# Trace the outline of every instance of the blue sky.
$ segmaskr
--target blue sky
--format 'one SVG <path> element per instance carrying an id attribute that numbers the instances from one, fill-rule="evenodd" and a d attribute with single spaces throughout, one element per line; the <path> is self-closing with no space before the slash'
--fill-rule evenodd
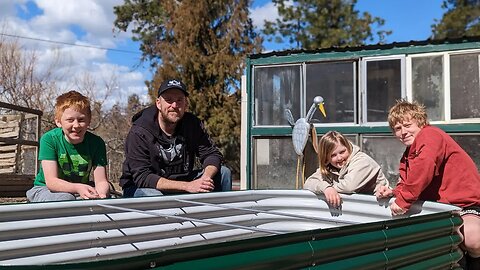
<path id="1" fill-rule="evenodd" d="M 143 64 L 138 67 L 140 58 L 139 44 L 131 41 L 130 33 L 112 33 L 114 18 L 113 7 L 122 4 L 122 0 L 3 0 L 0 3 L 1 32 L 0 39 L 16 37 L 26 50 L 34 50 L 38 52 L 40 64 L 47 66 L 49 61 L 55 53 L 60 53 L 64 70 L 73 73 L 63 82 L 66 87 L 73 87 L 72 77 L 88 74 L 100 85 L 104 84 L 109 81 L 115 85 L 116 92 L 109 102 L 126 102 L 128 95 L 136 94 L 146 101 L 148 100 L 146 88 L 143 81 L 151 79 L 152 73 L 148 69 L 148 64 Z M 426 40 L 430 35 L 432 25 L 435 19 L 439 20 L 444 12 L 441 8 L 442 0 L 358 0 L 356 8 L 361 12 L 366 11 L 375 16 L 384 18 L 386 22 L 382 29 L 387 30 L 392 30 L 393 34 L 387 37 L 387 42 L 399 42 L 415 40 Z M 276 8 L 270 1 L 262 0 L 255 0 L 251 8 L 251 17 L 257 28 L 262 28 L 265 17 L 273 21 L 277 16 Z M 272 43 L 264 43 L 266 51 L 288 49 L 288 45 Z M 45 42 L 39 40 L 48 40 L 56 42 Z M 101 48 L 111 48 L 107 50 Z"/>

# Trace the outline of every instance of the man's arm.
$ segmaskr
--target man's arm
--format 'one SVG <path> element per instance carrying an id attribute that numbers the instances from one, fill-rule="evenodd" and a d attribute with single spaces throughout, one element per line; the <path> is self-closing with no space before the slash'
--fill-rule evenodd
<path id="1" fill-rule="evenodd" d="M 204 127 L 203 123 L 197 119 L 198 123 L 196 124 L 198 128 L 198 132 L 195 132 L 195 139 L 198 146 L 198 155 L 203 167 L 206 171 L 208 166 L 213 166 L 220 170 L 221 163 L 223 159 L 222 155 L 218 148 L 215 146 L 207 132 Z M 213 174 L 212 177 L 216 174 Z"/>
<path id="2" fill-rule="evenodd" d="M 132 127 L 132 129 L 127 136 L 125 144 L 125 152 L 127 163 L 123 166 L 128 166 L 133 180 L 138 188 L 156 188 L 157 183 L 161 175 L 156 174 L 152 170 L 150 155 L 150 151 L 149 147 L 151 143 L 149 138 L 146 137 L 147 135 L 135 130 L 136 127 Z"/>
<path id="3" fill-rule="evenodd" d="M 162 191 L 182 191 L 190 193 L 200 193 L 209 192 L 213 191 L 214 187 L 213 177 L 219 170 L 214 166 L 207 166 L 203 175 L 198 179 L 191 181 L 184 181 L 172 180 L 162 177 L 159 178 L 157 182 L 156 189 Z"/>

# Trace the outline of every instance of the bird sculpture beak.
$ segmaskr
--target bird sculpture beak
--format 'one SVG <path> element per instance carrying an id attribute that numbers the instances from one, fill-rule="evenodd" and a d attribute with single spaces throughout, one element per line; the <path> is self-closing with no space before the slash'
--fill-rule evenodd
<path id="1" fill-rule="evenodd" d="M 324 105 L 325 104 L 321 103 L 318 105 L 319 109 L 323 115 L 325 117 L 326 117 L 326 113 L 325 110 Z"/>

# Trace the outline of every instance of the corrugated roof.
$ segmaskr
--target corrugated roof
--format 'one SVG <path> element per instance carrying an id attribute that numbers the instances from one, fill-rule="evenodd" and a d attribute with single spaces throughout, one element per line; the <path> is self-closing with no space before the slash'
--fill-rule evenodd
<path id="1" fill-rule="evenodd" d="M 451 39 L 446 39 L 436 40 L 430 39 L 419 41 L 415 41 L 413 40 L 405 42 L 395 42 L 387 44 L 377 43 L 377 44 L 346 47 L 335 47 L 316 49 L 312 50 L 302 49 L 287 50 L 279 51 L 274 51 L 266 53 L 253 54 L 249 56 L 250 59 L 254 59 L 265 58 L 275 56 L 286 56 L 298 54 L 315 54 L 319 53 L 342 52 L 354 52 L 367 50 L 384 50 L 398 48 L 402 48 L 416 46 L 440 45 L 449 44 L 457 44 L 475 42 L 480 42 L 480 36 L 474 36 L 470 37 L 466 37 Z"/>

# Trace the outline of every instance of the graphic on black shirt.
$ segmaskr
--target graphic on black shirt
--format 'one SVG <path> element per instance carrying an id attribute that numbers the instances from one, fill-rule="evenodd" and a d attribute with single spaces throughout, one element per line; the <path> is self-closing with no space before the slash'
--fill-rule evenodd
<path id="1" fill-rule="evenodd" d="M 166 177 L 177 174 L 181 174 L 185 173 L 188 169 L 188 160 L 186 148 L 185 138 L 181 136 L 175 137 L 170 139 L 164 138 L 161 143 L 156 145 L 159 152 L 159 156 L 163 164 L 165 165 L 163 169 Z"/>

